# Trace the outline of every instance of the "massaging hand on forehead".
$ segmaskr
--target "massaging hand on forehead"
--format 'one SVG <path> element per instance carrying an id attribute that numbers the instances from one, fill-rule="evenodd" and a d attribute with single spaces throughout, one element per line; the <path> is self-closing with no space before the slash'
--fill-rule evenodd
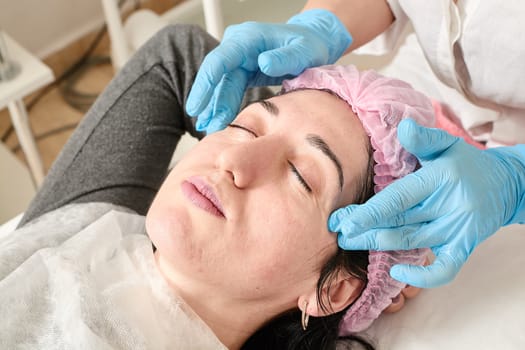
<path id="1" fill-rule="evenodd" d="M 477 245 L 504 225 L 525 222 L 525 146 L 521 145 L 481 151 L 442 131 L 422 127 L 408 120 L 401 123 L 398 130 L 399 142 L 419 159 L 423 168 L 391 185 L 363 205 L 343 208 L 333 213 L 329 221 L 329 229 L 339 233 L 339 245 L 345 249 L 386 250 L 431 247 L 436 255 L 434 263 L 425 267 L 398 265 L 391 269 L 392 277 L 414 286 L 434 287 L 451 281 Z M 196 79 L 186 105 L 189 114 L 198 116 L 197 127 L 210 133 L 224 128 L 237 114 L 245 89 L 250 86 L 279 84 L 286 76 L 298 74 L 306 68 L 334 62 L 343 54 L 367 42 L 390 26 L 394 19 L 386 1 L 357 0 L 353 1 L 311 1 L 307 2 L 304 12 L 292 17 L 286 24 L 247 23 L 229 27 L 226 31 L 222 43 L 206 57 Z"/>

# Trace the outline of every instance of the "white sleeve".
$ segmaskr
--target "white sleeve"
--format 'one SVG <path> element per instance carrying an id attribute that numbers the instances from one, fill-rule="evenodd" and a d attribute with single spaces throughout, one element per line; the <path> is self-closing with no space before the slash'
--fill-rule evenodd
<path id="1" fill-rule="evenodd" d="M 404 36 L 405 30 L 409 21 L 408 17 L 404 11 L 398 0 L 387 0 L 390 7 L 395 18 L 395 20 L 387 30 L 366 44 L 354 51 L 357 54 L 384 55 L 392 51 L 398 46 L 399 42 Z"/>

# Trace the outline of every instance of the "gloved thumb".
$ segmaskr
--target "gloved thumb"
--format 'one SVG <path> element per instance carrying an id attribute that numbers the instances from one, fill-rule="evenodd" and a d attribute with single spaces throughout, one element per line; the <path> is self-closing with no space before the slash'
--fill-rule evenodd
<path id="1" fill-rule="evenodd" d="M 411 119 L 405 119 L 399 123 L 397 132 L 399 143 L 409 152 L 413 154 L 422 161 L 436 158 L 459 140 L 460 139 L 440 129 L 434 128 L 428 128 L 421 126 Z"/>
<path id="2" fill-rule="evenodd" d="M 390 271 L 390 276 L 397 280 L 419 288 L 433 288 L 443 285 L 452 281 L 465 261 L 459 257 L 446 256 L 437 256 L 436 260 L 431 264 L 427 266 L 421 266 L 402 264 L 394 265 Z"/>
<path id="3" fill-rule="evenodd" d="M 321 60 L 318 62 L 314 62 L 314 58 L 308 52 L 308 50 L 301 49 L 301 45 L 291 45 L 279 48 L 278 48 L 261 53 L 258 57 L 258 62 L 260 70 L 266 75 L 273 77 L 278 77 L 291 74 L 295 76 L 299 74 L 308 67 L 318 64 L 322 64 L 325 63 Z M 318 50 L 314 55 L 319 56 Z"/>

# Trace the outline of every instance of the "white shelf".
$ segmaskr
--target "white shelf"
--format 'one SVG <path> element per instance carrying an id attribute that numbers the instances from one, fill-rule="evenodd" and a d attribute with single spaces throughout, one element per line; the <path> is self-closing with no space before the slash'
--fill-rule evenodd
<path id="1" fill-rule="evenodd" d="M 33 136 L 29 119 L 23 100 L 24 97 L 34 92 L 54 80 L 53 72 L 36 57 L 17 43 L 4 32 L 2 32 L 6 45 L 9 58 L 20 67 L 20 72 L 12 80 L 0 81 L 0 109 L 8 107 L 12 123 L 17 135 L 19 142 L 27 160 L 33 178 L 37 186 L 41 184 L 44 178 L 44 170 L 40 154 Z"/>
<path id="2" fill-rule="evenodd" d="M 14 79 L 7 81 L 0 81 L 0 109 L 5 108 L 12 100 L 19 100 L 53 81 L 54 77 L 52 70 L 37 58 L 11 38 L 4 32 L 3 32 L 8 50 L 9 56 L 21 66 L 21 71 Z"/>

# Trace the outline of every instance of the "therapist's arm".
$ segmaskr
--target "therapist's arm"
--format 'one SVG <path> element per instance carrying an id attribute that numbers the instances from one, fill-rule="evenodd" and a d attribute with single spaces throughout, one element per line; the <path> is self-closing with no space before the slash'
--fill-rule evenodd
<path id="1" fill-rule="evenodd" d="M 310 0 L 304 6 L 303 11 L 314 9 L 323 9 L 328 10 L 335 14 L 346 27 L 354 40 L 346 52 L 349 52 L 365 44 L 386 30 L 393 22 L 395 18 L 386 0 Z"/>

